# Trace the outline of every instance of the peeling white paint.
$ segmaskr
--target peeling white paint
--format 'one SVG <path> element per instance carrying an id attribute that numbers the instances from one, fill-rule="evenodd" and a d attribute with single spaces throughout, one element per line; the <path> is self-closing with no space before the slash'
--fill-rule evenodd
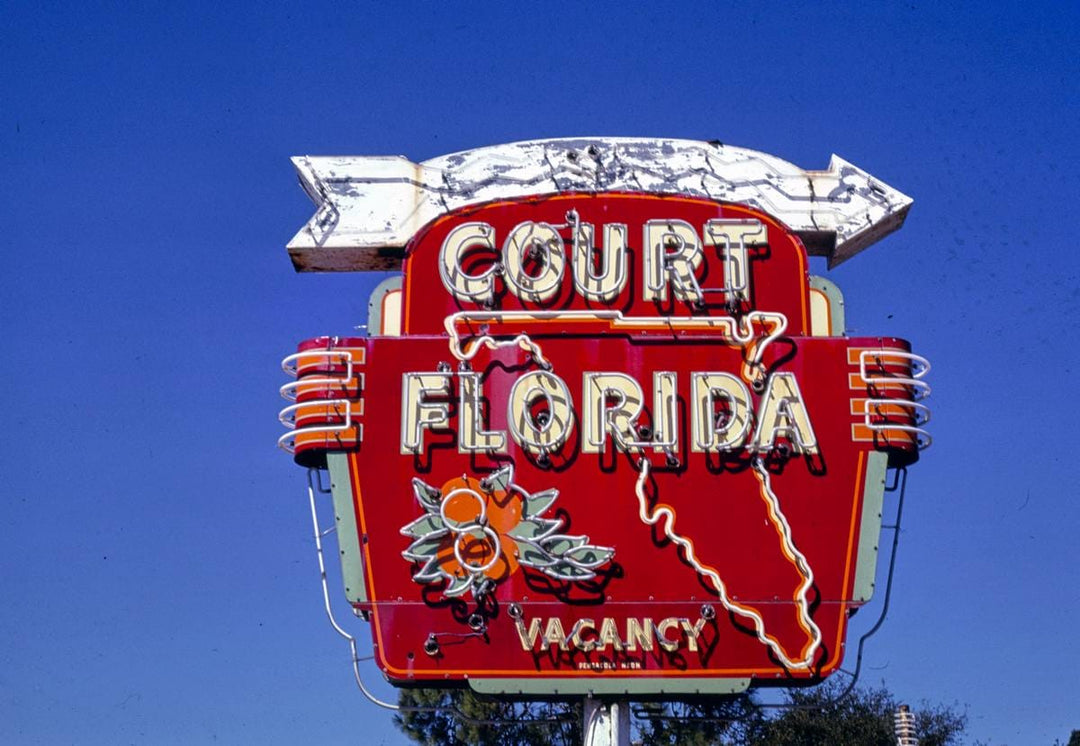
<path id="1" fill-rule="evenodd" d="M 834 154 L 826 171 L 807 171 L 771 155 L 714 142 L 635 138 L 571 138 L 532 141 L 487 147 L 444 156 L 417 164 L 401 156 L 293 157 L 303 187 L 319 209 L 287 246 L 298 271 L 390 270 L 400 267 L 406 243 L 428 222 L 458 208 L 494 200 L 566 192 L 629 191 L 702 197 L 753 206 L 780 220 L 801 237 L 810 254 L 827 256 L 832 268 L 901 226 L 913 200 Z"/>

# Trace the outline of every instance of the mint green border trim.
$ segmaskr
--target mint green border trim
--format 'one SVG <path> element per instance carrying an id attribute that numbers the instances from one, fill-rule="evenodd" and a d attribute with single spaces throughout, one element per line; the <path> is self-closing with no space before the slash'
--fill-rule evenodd
<path id="1" fill-rule="evenodd" d="M 336 536 L 339 549 L 345 593 L 349 601 L 355 603 L 369 601 L 359 547 L 359 537 L 354 506 L 354 498 L 350 479 L 347 453 L 327 453 L 327 462 L 330 478 L 335 517 Z"/>
<path id="2" fill-rule="evenodd" d="M 868 602 L 874 593 L 876 569 L 881 528 L 886 471 L 888 459 L 888 453 L 875 451 L 868 453 L 866 467 L 863 494 L 862 517 L 859 534 L 855 581 L 853 591 L 853 600 L 860 602 Z"/>
<path id="3" fill-rule="evenodd" d="M 493 695 L 583 695 L 638 696 L 643 697 L 665 695 L 719 695 L 745 692 L 751 683 L 749 678 L 669 678 L 655 677 L 644 679 L 605 679 L 601 678 L 581 679 L 473 678 L 468 680 L 469 686 L 478 693 Z"/>
<path id="4" fill-rule="evenodd" d="M 829 336 L 843 336 L 846 328 L 846 323 L 843 294 L 837 285 L 831 281 L 823 277 L 812 275 L 808 278 L 810 288 L 823 292 L 829 300 L 830 308 L 830 323 Z"/>
<path id="5" fill-rule="evenodd" d="M 385 279 L 376 286 L 369 297 L 368 306 L 368 318 L 367 327 L 369 336 L 376 336 L 381 335 L 382 325 L 382 300 L 389 293 L 402 288 L 403 279 L 401 275 L 395 275 Z"/>

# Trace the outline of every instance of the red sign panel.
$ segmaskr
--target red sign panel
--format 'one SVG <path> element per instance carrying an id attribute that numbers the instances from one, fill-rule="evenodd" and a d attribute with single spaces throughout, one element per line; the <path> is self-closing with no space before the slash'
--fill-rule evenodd
<path id="1" fill-rule="evenodd" d="M 813 679 L 840 665 L 847 617 L 869 594 L 879 521 L 864 512 L 866 492 L 879 491 L 884 464 L 914 460 L 920 443 L 920 372 L 905 341 L 887 338 L 851 339 L 829 333 L 829 297 L 813 298 L 802 244 L 777 221 L 749 208 L 700 199 L 623 194 L 563 195 L 474 207 L 435 220 L 408 248 L 398 316 L 381 320 L 393 336 L 311 340 L 294 357 L 293 444 L 301 463 L 320 464 L 329 452 L 347 454 L 347 487 L 356 534 L 340 536 L 343 553 L 358 557 L 366 591 L 353 602 L 373 622 L 377 663 L 392 681 L 543 679 L 570 680 Z"/>

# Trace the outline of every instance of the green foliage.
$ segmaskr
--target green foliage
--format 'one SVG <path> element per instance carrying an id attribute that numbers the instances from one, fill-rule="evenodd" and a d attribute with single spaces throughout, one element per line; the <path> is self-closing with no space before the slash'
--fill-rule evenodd
<path id="1" fill-rule="evenodd" d="M 399 705 L 405 708 L 424 708 L 419 711 L 404 711 L 394 715 L 395 724 L 409 738 L 422 746 L 506 746 L 536 744 L 556 746 L 580 746 L 582 739 L 582 708 L 580 703 L 570 704 L 537 703 L 531 704 L 505 702 L 481 697 L 466 689 L 402 689 L 399 694 Z"/>
<path id="2" fill-rule="evenodd" d="M 959 742 L 967 723 L 967 716 L 944 705 L 932 705 L 924 700 L 915 712 L 915 731 L 921 746 L 950 746 Z"/>
<path id="3" fill-rule="evenodd" d="M 843 688 L 840 683 L 827 683 L 812 689 L 788 691 L 787 707 L 767 722 L 758 738 L 749 742 L 753 746 L 809 746 L 817 744 L 850 744 L 854 746 L 895 746 L 896 742 L 893 726 L 893 716 L 899 704 L 885 687 L 856 689 L 848 696 L 838 700 Z M 924 702 L 912 711 L 915 721 L 915 732 L 921 746 L 950 746 L 958 743 L 966 724 L 966 716 L 946 706 L 931 706 Z"/>
<path id="4" fill-rule="evenodd" d="M 646 746 L 818 746 L 825 743 L 847 746 L 896 746 L 892 718 L 899 704 L 886 688 L 858 688 L 840 700 L 843 686 L 830 682 L 816 688 L 788 690 L 783 706 L 777 709 L 760 707 L 750 695 L 722 698 L 709 702 L 642 705 L 637 711 L 635 740 Z M 396 724 L 411 740 L 423 746 L 576 746 L 582 742 L 581 704 L 511 703 L 479 697 L 468 690 L 402 689 L 399 703 L 405 707 L 443 708 L 436 711 L 404 712 L 394 716 Z M 951 707 L 924 703 L 912 710 L 920 746 L 952 746 L 959 743 L 968 718 Z M 1068 746 L 1080 746 L 1080 732 L 1075 732 Z M 456 707 L 467 719 L 457 718 L 451 708 Z"/>
<path id="5" fill-rule="evenodd" d="M 841 693 L 838 686 L 826 684 L 813 689 L 790 691 L 787 696 L 787 708 L 768 722 L 758 743 L 773 746 L 796 746 L 832 743 L 865 746 L 895 746 L 896 741 L 893 729 L 893 714 L 895 704 L 888 692 L 882 689 L 865 690 L 836 701 L 836 697 Z"/>
<path id="6" fill-rule="evenodd" d="M 765 715 L 748 694 L 709 702 L 686 704 L 647 705 L 640 710 L 639 725 L 640 739 L 643 746 L 732 746 L 755 743 L 765 724 Z"/>

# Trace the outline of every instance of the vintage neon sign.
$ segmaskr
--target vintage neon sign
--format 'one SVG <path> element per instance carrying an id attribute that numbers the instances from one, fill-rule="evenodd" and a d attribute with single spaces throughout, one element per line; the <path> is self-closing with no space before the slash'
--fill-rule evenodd
<path id="1" fill-rule="evenodd" d="M 583 147 L 618 154 L 621 170 L 631 157 L 678 182 L 630 191 L 557 189 L 539 178 L 530 192 L 528 157 L 540 151 L 551 163 L 554 142 L 504 147 L 524 160 L 494 194 L 480 164 L 516 162 L 498 148 L 440 161 L 440 183 L 459 183 L 460 194 L 441 193 L 435 209 L 413 178 L 413 212 L 390 200 L 380 239 L 361 230 L 357 210 L 338 202 L 336 224 L 353 248 L 355 267 L 378 265 L 372 253 L 403 239 L 402 278 L 386 282 L 373 299 L 372 337 L 311 339 L 286 361 L 297 380 L 282 389 L 293 401 L 281 417 L 293 430 L 282 440 L 301 463 L 330 468 L 338 521 L 356 528 L 340 537 L 348 598 L 372 622 L 379 665 L 393 682 L 464 680 L 479 691 L 571 692 L 632 686 L 639 692 L 668 693 L 744 688 L 755 681 L 817 680 L 840 665 L 847 614 L 870 598 L 883 477 L 888 464 L 910 463 L 927 444 L 925 364 L 902 339 L 844 337 L 838 293 L 828 282 L 808 279 L 806 246 L 846 256 L 848 243 L 867 243 L 866 222 L 842 220 L 850 206 L 827 205 L 803 227 L 790 208 L 782 221 L 759 206 L 788 207 L 770 188 L 787 177 L 775 159 L 720 157 L 752 169 L 773 168 L 755 198 L 738 203 L 696 193 L 682 181 L 671 148 L 642 141 L 596 141 Z M 896 228 L 909 201 L 875 181 L 864 195 L 879 233 Z M 297 263 L 342 263 L 342 249 L 323 233 L 323 256 L 296 238 Z M 357 190 L 372 193 L 393 183 L 382 163 Z M 426 223 L 391 240 L 395 225 L 428 210 Z M 730 162 L 725 194 L 747 194 Z M 817 227 L 830 221 L 837 241 L 830 247 Z M 704 144 L 673 142 L 688 159 Z M 447 175 L 458 172 L 476 175 L 476 188 Z M 612 160 L 612 183 L 626 176 Z M 330 193 L 309 177 L 312 194 Z"/>

